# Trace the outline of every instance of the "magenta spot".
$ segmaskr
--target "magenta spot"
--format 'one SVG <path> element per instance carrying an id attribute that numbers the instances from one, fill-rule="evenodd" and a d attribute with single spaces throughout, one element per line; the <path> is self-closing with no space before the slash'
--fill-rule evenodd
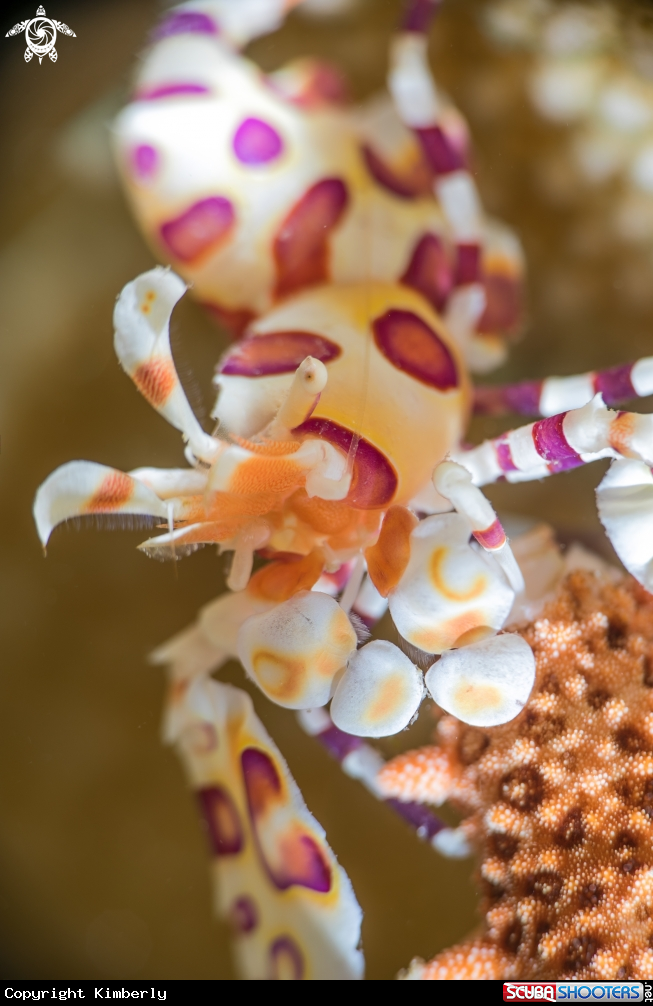
<path id="1" fill-rule="evenodd" d="M 307 356 L 311 355 L 325 364 L 341 355 L 341 347 L 324 337 L 301 331 L 282 331 L 246 337 L 229 350 L 219 367 L 219 372 L 226 374 L 252 377 L 266 375 L 294 372 Z"/>
<path id="2" fill-rule="evenodd" d="M 195 11 L 174 11 L 152 30 L 151 41 L 157 41 L 167 37 L 182 34 L 202 34 L 215 35 L 219 33 L 218 25 L 206 14 Z"/>
<path id="3" fill-rule="evenodd" d="M 426 157 L 435 174 L 441 176 L 460 170 L 466 166 L 462 153 L 456 146 L 451 139 L 440 126 L 415 129 L 416 134 L 419 138 Z"/>
<path id="4" fill-rule="evenodd" d="M 513 460 L 510 446 L 507 434 L 504 434 L 493 442 L 499 466 L 502 472 L 508 472 L 519 471 Z"/>
<path id="5" fill-rule="evenodd" d="M 131 154 L 131 161 L 134 174 L 142 181 L 149 181 L 154 175 L 159 165 L 159 155 L 156 149 L 152 146 L 148 144 L 141 144 L 134 148 Z"/>
<path id="6" fill-rule="evenodd" d="M 333 230 L 339 222 L 349 202 L 349 195 L 345 183 L 336 177 L 320 181 L 307 190 L 290 211 L 281 225 L 274 243 L 274 254 L 277 271 L 276 296 L 284 296 L 302 287 L 329 280 L 329 241 Z"/>
<path id="7" fill-rule="evenodd" d="M 392 365 L 423 383 L 444 392 L 458 387 L 458 377 L 456 365 L 448 347 L 433 329 L 417 315 L 410 311 L 397 309 L 391 309 L 372 323 L 376 344 L 381 352 Z"/>
<path id="8" fill-rule="evenodd" d="M 632 398 L 638 397 L 631 380 L 631 375 L 633 364 L 624 364 L 597 373 L 594 377 L 594 391 L 602 393 L 606 405 L 610 406 L 620 404 Z"/>
<path id="9" fill-rule="evenodd" d="M 179 82 L 175 83 L 170 83 L 138 91 L 133 100 L 142 101 L 152 101 L 175 96 L 189 96 L 206 95 L 211 93 L 210 89 L 204 85 L 190 82 Z"/>
<path id="10" fill-rule="evenodd" d="M 389 504 L 395 494 L 398 481 L 395 470 L 383 453 L 362 437 L 356 437 L 352 431 L 330 420 L 322 418 L 310 418 L 295 429 L 293 433 L 321 437 L 336 446 L 348 455 L 353 454 L 353 475 L 349 492 L 345 500 L 349 505 L 362 509 L 376 509 Z"/>
<path id="11" fill-rule="evenodd" d="M 481 251 L 479 245 L 475 243 L 462 243 L 457 245 L 457 258 L 455 274 L 455 286 L 461 286 L 480 282 L 482 277 L 481 270 Z"/>
<path id="12" fill-rule="evenodd" d="M 229 909 L 229 920 L 235 932 L 245 934 L 254 930 L 258 924 L 259 915 L 257 907 L 252 898 L 246 895 L 242 895 L 234 900 Z"/>
<path id="13" fill-rule="evenodd" d="M 411 179 L 403 178 L 397 173 L 368 145 L 363 145 L 362 154 L 368 171 L 379 185 L 399 198 L 408 199 L 413 199 L 422 193 L 422 188 Z"/>
<path id="14" fill-rule="evenodd" d="M 234 802 L 228 792 L 222 786 L 214 785 L 198 790 L 197 795 L 201 812 L 207 831 L 211 853 L 215 856 L 234 855 L 242 850 L 244 843 L 243 832 L 238 812 Z"/>
<path id="15" fill-rule="evenodd" d="M 401 30 L 408 32 L 418 33 L 422 34 L 427 32 L 431 21 L 436 10 L 439 5 L 439 0 L 411 0 L 403 16 L 401 24 Z"/>
<path id="16" fill-rule="evenodd" d="M 581 466 L 583 462 L 579 455 L 568 442 L 564 434 L 563 423 L 567 413 L 562 413 L 534 423 L 532 431 L 533 442 L 538 453 L 547 463 L 550 472 L 558 472 Z"/>
<path id="17" fill-rule="evenodd" d="M 176 218 L 163 224 L 160 229 L 161 238 L 172 254 L 182 261 L 191 261 L 226 238 L 235 223 L 235 212 L 230 201 L 222 197 L 210 197 L 197 202 Z"/>
<path id="18" fill-rule="evenodd" d="M 539 380 L 531 380 L 507 385 L 481 386 L 474 388 L 474 410 L 475 414 L 494 415 L 502 415 L 511 412 L 527 416 L 538 416 L 540 411 L 539 406 L 543 382 Z"/>
<path id="19" fill-rule="evenodd" d="M 436 235 L 428 233 L 420 238 L 413 252 L 409 265 L 401 278 L 401 282 L 422 294 L 438 312 L 443 309 L 453 286 L 453 272 L 451 260 L 443 243 Z"/>
<path id="20" fill-rule="evenodd" d="M 242 163 L 250 165 L 257 165 L 267 163 L 277 158 L 283 150 L 283 142 L 278 132 L 271 126 L 262 120 L 255 118 L 248 118 L 239 126 L 234 137 L 233 144 L 235 154 Z"/>
<path id="21" fill-rule="evenodd" d="M 304 975 L 304 960 L 302 952 L 295 941 L 290 936 L 282 936 L 275 939 L 270 948 L 270 980 L 302 980 Z"/>
<path id="22" fill-rule="evenodd" d="M 286 890 L 293 886 L 304 887 L 317 892 L 326 893 L 331 889 L 331 869 L 315 839 L 301 824 L 297 818 L 291 816 L 286 830 L 277 826 L 262 842 L 260 832 L 269 827 L 270 812 L 274 811 L 284 799 L 280 779 L 273 761 L 265 752 L 255 748 L 246 748 L 241 755 L 241 764 L 251 820 L 259 854 L 270 879 L 279 890 Z M 270 849 L 271 841 L 277 846 L 275 850 Z"/>

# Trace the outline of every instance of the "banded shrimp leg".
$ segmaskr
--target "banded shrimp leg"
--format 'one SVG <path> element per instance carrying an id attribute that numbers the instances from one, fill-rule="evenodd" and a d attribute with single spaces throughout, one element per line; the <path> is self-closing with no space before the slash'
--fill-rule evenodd
<path id="1" fill-rule="evenodd" d="M 597 488 L 598 512 L 609 539 L 626 569 L 650 592 L 653 586 L 653 415 L 608 410 L 600 393 L 595 395 L 588 403 L 579 408 L 563 411 L 488 440 L 476 447 L 455 452 L 451 458 L 468 470 L 475 485 L 482 486 L 501 480 L 516 482 L 535 480 L 603 459 L 612 459 L 612 465 Z"/>
<path id="2" fill-rule="evenodd" d="M 455 261 L 453 288 L 444 310 L 447 327 L 456 339 L 472 371 L 483 373 L 499 365 L 506 357 L 506 345 L 501 333 L 485 332 L 482 324 L 487 304 L 484 270 L 484 253 L 491 250 L 497 239 L 493 226 L 485 217 L 476 185 L 468 163 L 467 139 L 459 119 L 451 118 L 451 109 L 431 74 L 427 51 L 429 26 L 440 5 L 440 0 L 410 0 L 391 49 L 391 66 L 388 78 L 388 86 L 400 119 L 416 137 L 433 177 L 433 190 L 445 218 L 454 247 Z M 519 284 L 524 262 L 517 241 L 504 237 L 500 241 L 501 255 L 511 283 Z"/>
<path id="3" fill-rule="evenodd" d="M 637 398 L 647 397 L 653 394 L 653 357 L 643 357 L 634 362 L 622 364 L 598 371 L 590 371 L 580 374 L 563 377 L 552 377 L 491 386 L 476 386 L 474 393 L 474 413 L 482 415 L 499 415 L 514 413 L 526 416 L 552 416 L 563 411 L 581 407 L 589 402 L 599 392 L 607 406 L 616 406 Z"/>

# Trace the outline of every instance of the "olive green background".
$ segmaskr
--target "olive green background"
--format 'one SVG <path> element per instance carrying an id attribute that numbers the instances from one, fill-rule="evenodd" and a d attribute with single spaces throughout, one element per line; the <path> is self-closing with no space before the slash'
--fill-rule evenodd
<path id="1" fill-rule="evenodd" d="M 112 352 L 112 306 L 122 285 L 153 262 L 129 217 L 111 166 L 106 127 L 127 94 L 132 68 L 148 28 L 163 6 L 149 0 L 102 0 L 81 4 L 51 0 L 46 13 L 71 25 L 77 38 L 58 37 L 59 61 L 23 62 L 24 39 L 0 37 L 0 435 L 1 632 L 0 667 L 0 911 L 2 976 L 10 978 L 233 978 L 225 927 L 212 917 L 204 838 L 175 756 L 160 744 L 163 674 L 145 662 L 151 648 L 192 621 L 198 608 L 222 590 L 224 564 L 208 549 L 174 566 L 150 562 L 135 550 L 142 531 L 58 530 L 44 559 L 31 520 L 34 489 L 55 466 L 84 457 L 121 468 L 183 464 L 180 437 L 147 406 L 121 371 Z M 555 164 L 565 131 L 538 123 L 523 91 L 529 55 L 494 52 L 477 29 L 481 2 L 446 0 L 431 48 L 438 77 L 470 119 L 476 144 L 475 169 L 486 206 L 520 231 L 528 257 L 530 321 L 526 335 L 499 377 L 543 376 L 617 363 L 651 351 L 653 246 L 627 251 L 610 236 L 610 192 L 576 187 Z M 297 726 L 293 716 L 254 696 L 257 706 L 349 876 L 364 910 L 363 939 L 370 979 L 391 979 L 414 955 L 429 956 L 462 937 L 476 924 L 473 863 L 442 860 L 337 767 Z M 357 97 L 383 85 L 388 42 L 400 5 L 392 0 L 363 0 L 350 15 L 324 22 L 293 15 L 280 33 L 255 43 L 251 53 L 267 69 L 307 52 L 330 57 L 349 71 Z M 592 489 L 601 475 L 596 467 L 530 485 L 494 487 L 489 495 L 502 510 L 549 519 L 567 536 L 597 536 Z M 210 378 L 224 339 L 190 301 L 174 311 L 174 352 L 192 402 L 205 418 L 211 405 Z M 428 708 L 412 731 L 385 744 L 390 752 L 429 736 Z M 474 423 L 472 438 L 496 434 L 503 427 L 495 420 Z M 32 14 L 33 0 L 26 0 L 1 30 Z M 241 670 L 233 666 L 226 677 L 242 684 Z"/>

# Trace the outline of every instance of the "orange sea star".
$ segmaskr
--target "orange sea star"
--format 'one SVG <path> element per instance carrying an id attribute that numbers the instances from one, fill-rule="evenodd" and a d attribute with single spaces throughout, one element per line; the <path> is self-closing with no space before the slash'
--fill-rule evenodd
<path id="1" fill-rule="evenodd" d="M 445 800 L 465 814 L 463 829 L 480 851 L 483 928 L 463 943 L 439 954 L 430 962 L 414 961 L 403 977 L 414 980 L 488 979 L 638 979 L 653 975 L 653 597 L 632 579 L 613 581 L 581 570 L 571 573 L 539 619 L 520 630 L 536 654 L 537 676 L 531 699 L 515 721 L 480 731 L 446 715 L 439 719 L 437 745 L 396 757 L 380 774 L 386 795 L 440 804 Z"/>

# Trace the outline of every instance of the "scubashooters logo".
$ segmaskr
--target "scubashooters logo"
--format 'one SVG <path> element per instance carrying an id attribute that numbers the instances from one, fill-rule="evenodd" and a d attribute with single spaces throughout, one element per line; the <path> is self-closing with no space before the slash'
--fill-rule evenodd
<path id="1" fill-rule="evenodd" d="M 552 1002 L 563 1001 L 576 1002 L 583 1001 L 595 1003 L 601 1001 L 640 1001 L 650 997 L 644 995 L 644 985 L 650 983 L 636 982 L 552 982 L 544 983 L 522 982 L 503 982 L 503 1001 L 521 1001 Z"/>
<path id="2" fill-rule="evenodd" d="M 58 56 L 55 44 L 58 32 L 69 36 L 76 37 L 75 33 L 64 23 L 46 17 L 44 8 L 39 5 L 35 17 L 17 24 L 7 32 L 5 37 L 19 35 L 24 31 L 27 44 L 27 48 L 24 54 L 24 58 L 27 63 L 37 54 L 40 64 L 44 56 L 48 55 L 51 61 L 56 62 Z"/>

